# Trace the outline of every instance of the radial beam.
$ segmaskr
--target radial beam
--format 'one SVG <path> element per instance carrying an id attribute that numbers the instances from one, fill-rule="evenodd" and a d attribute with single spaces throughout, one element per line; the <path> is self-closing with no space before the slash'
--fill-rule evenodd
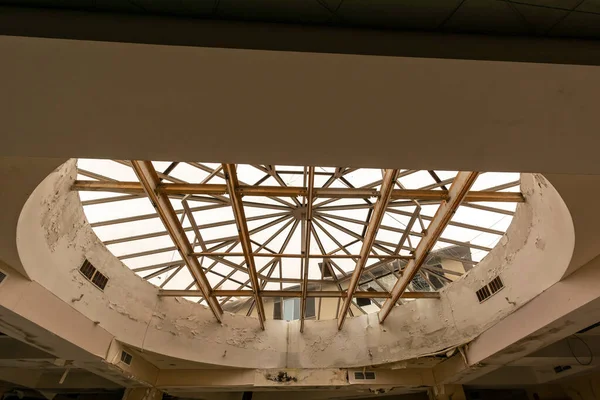
<path id="1" fill-rule="evenodd" d="M 302 297 L 302 291 L 298 290 L 260 290 L 261 297 L 268 298 L 278 297 L 297 298 Z M 203 297 L 202 291 L 196 290 L 163 290 L 159 290 L 159 296 L 166 297 Z M 307 291 L 306 296 L 309 298 L 347 298 L 347 291 Z M 254 297 L 254 290 L 239 290 L 214 290 L 213 294 L 218 297 Z M 407 299 L 440 299 L 440 292 L 405 292 L 401 297 Z M 387 292 L 357 291 L 354 295 L 355 298 L 367 298 L 371 299 L 376 298 L 390 298 L 391 294 Z"/>
<path id="2" fill-rule="evenodd" d="M 383 219 L 387 205 L 391 198 L 392 193 L 399 171 L 396 169 L 389 169 L 385 171 L 381 187 L 380 196 L 375 203 L 371 217 L 365 233 L 360 252 L 361 257 L 358 259 L 347 289 L 347 296 L 343 303 L 338 316 L 338 329 L 342 328 L 346 318 L 347 312 L 351 305 L 353 296 L 355 293 L 364 268 L 369 255 L 375 242 L 375 238 Z"/>
<path id="3" fill-rule="evenodd" d="M 239 185 L 235 164 L 223 164 L 223 169 L 226 177 L 227 187 L 238 229 L 239 236 L 247 267 L 247 271 L 250 278 L 255 303 L 261 328 L 265 329 L 264 321 L 266 320 L 263 302 L 260 296 L 260 287 L 254 259 L 252 247 L 243 205 L 240 192 L 238 191 Z"/>
<path id="4" fill-rule="evenodd" d="M 425 234 L 420 241 L 415 250 L 414 254 L 415 258 L 409 261 L 393 288 L 391 292 L 391 298 L 386 301 L 379 313 L 379 317 L 380 323 L 383 323 L 412 280 L 426 260 L 433 247 L 461 203 L 465 198 L 478 175 L 478 172 L 459 172 L 453 182 L 449 190 L 449 200 L 441 204 L 430 223 Z"/>
<path id="5" fill-rule="evenodd" d="M 309 264 L 310 258 L 310 244 L 312 228 L 312 216 L 314 196 L 314 168 L 312 165 L 308 170 L 307 194 L 306 201 L 306 223 L 304 233 L 303 247 L 302 252 L 304 256 L 303 261 L 303 273 L 302 292 L 300 308 L 300 333 L 304 332 L 304 324 L 306 309 L 306 301 L 308 289 Z"/>
<path id="6" fill-rule="evenodd" d="M 344 259 L 360 258 L 362 256 L 358 254 L 316 254 L 294 253 L 265 253 L 267 252 L 259 253 L 255 252 L 251 254 L 255 257 L 278 258 L 302 258 L 319 259 L 323 258 Z M 196 257 L 207 256 L 221 257 L 228 256 L 242 257 L 245 253 L 235 252 L 230 253 L 220 252 L 212 252 L 208 251 L 206 252 L 197 252 L 193 253 Z M 381 255 L 368 255 L 368 258 L 394 260 L 409 260 L 414 258 L 413 256 L 403 255 L 387 255 L 383 254 Z"/>
<path id="7" fill-rule="evenodd" d="M 159 184 L 159 177 L 150 161 L 131 161 L 132 166 L 147 195 L 164 225 L 182 258 L 189 269 L 199 289 L 207 300 L 208 304 L 216 319 L 221 322 L 222 310 L 216 298 L 212 294 L 212 290 L 208 281 L 196 257 L 192 256 L 193 248 L 189 241 L 168 197 L 156 192 L 157 185 Z"/>
<path id="8" fill-rule="evenodd" d="M 223 195 L 228 193 L 228 185 L 215 184 L 170 183 L 159 183 L 156 189 L 158 193 L 169 195 Z M 237 185 L 235 192 L 241 196 L 278 197 L 293 197 L 308 196 L 308 188 L 296 187 Z M 102 191 L 132 194 L 144 194 L 143 186 L 136 182 L 127 182 L 83 181 L 74 181 L 72 188 L 79 191 Z M 361 188 L 314 188 L 313 193 L 314 197 L 334 199 L 349 198 L 363 198 L 378 197 L 382 194 L 377 189 Z M 397 189 L 391 191 L 391 200 L 445 201 L 449 200 L 449 192 L 445 190 Z M 467 194 L 464 200 L 466 202 L 524 202 L 522 193 L 512 192 L 479 191 L 474 191 Z"/>

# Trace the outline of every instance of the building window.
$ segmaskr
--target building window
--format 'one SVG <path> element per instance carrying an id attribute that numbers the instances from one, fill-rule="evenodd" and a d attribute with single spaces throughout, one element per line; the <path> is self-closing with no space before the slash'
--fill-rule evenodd
<path id="1" fill-rule="evenodd" d="M 278 320 L 284 320 L 291 321 L 300 319 L 300 310 L 301 298 L 286 298 L 288 299 L 277 298 L 274 303 L 273 319 Z M 305 319 L 315 318 L 315 298 L 306 298 L 306 308 Z"/>

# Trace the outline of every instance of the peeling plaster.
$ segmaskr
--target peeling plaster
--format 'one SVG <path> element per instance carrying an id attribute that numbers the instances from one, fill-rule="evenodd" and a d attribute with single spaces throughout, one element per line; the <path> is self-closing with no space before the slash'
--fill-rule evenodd
<path id="1" fill-rule="evenodd" d="M 298 378 L 295 376 L 289 374 L 285 371 L 280 371 L 276 374 L 271 374 L 269 373 L 265 375 L 265 378 L 269 380 L 274 382 L 281 383 L 298 382 Z"/>
<path id="2" fill-rule="evenodd" d="M 325 368 L 388 364 L 446 351 L 469 342 L 498 321 L 560 279 L 570 259 L 571 245 L 565 238 L 570 218 L 562 200 L 544 178 L 538 175 L 523 175 L 522 187 L 527 202 L 519 205 L 507 234 L 479 265 L 442 290 L 440 300 L 420 300 L 407 302 L 394 309 L 384 325 L 380 325 L 376 314 L 349 318 L 344 329 L 338 332 L 336 321 L 306 321 L 305 333 L 300 334 L 297 322 L 267 320 L 265 332 L 261 330 L 255 318 L 224 313 L 222 324 L 217 323 L 208 309 L 204 306 L 180 298 L 157 298 L 158 289 L 133 273 L 108 251 L 95 235 L 86 220 L 77 194 L 68 190 L 74 177 L 74 161 L 69 161 L 40 185 L 29 200 L 45 205 L 36 218 L 35 210 L 18 226 L 23 232 L 18 237 L 28 237 L 19 246 L 24 265 L 32 277 L 93 321 L 97 321 L 120 341 L 134 347 L 184 360 L 216 365 L 250 368 Z M 84 257 L 110 278 L 103 293 L 84 279 L 77 270 Z M 501 296 L 494 296 L 480 305 L 473 292 L 499 274 L 506 284 Z M 528 285 L 516 284 L 524 275 Z M 83 294 L 81 301 L 71 302 Z"/>

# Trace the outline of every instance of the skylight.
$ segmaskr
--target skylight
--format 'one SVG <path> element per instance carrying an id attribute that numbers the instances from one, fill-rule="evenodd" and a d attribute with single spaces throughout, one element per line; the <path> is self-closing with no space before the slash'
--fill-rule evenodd
<path id="1" fill-rule="evenodd" d="M 356 264 L 384 179 L 384 171 L 380 169 L 337 167 L 314 167 L 314 189 L 309 252 L 303 252 L 306 239 L 309 166 L 241 165 L 234 167 L 238 182 L 236 188 L 242 203 L 258 283 L 262 292 L 302 290 L 305 282 L 313 290 L 326 286 L 345 291 Z M 79 159 L 76 184 L 87 218 L 96 234 L 113 254 L 137 274 L 165 291 L 186 290 L 192 295 L 186 297 L 205 303 L 203 296 L 195 297 L 201 289 L 153 205 L 147 196 L 130 161 Z M 222 306 L 232 303 L 256 301 L 254 297 L 230 295 L 237 291 L 253 291 L 252 278 L 236 222 L 240 212 L 233 207 L 224 168 L 219 164 L 192 162 L 152 162 L 163 195 L 167 196 L 193 250 L 193 254 L 213 291 Z M 517 203 L 523 200 L 519 193 L 519 174 L 486 172 L 479 175 L 434 246 L 427 259 L 409 286 L 406 292 L 433 292 L 457 279 L 484 258 L 497 243 L 510 225 Z M 399 170 L 374 240 L 356 291 L 390 292 L 400 272 L 411 259 L 457 175 L 457 171 Z M 354 304 L 364 312 L 378 311 L 385 296 L 362 307 Z M 334 273 L 324 273 L 319 265 L 325 262 Z M 308 258 L 308 275 L 304 277 L 303 262 Z"/>

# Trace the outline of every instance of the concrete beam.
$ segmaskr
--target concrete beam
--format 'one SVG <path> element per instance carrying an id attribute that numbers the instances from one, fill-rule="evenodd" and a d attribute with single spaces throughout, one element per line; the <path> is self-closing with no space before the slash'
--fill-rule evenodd
<path id="1" fill-rule="evenodd" d="M 590 67 L 386 57 L 350 56 L 292 52 L 244 51 L 186 46 L 174 47 L 7 36 L 0 36 L 0 74 L 12 77 L 3 88 L 6 95 L 0 101 L 2 129 L 10 138 L 0 149 L 4 155 L 40 157 L 145 158 L 159 160 L 223 162 L 298 165 L 343 165 L 397 168 L 400 162 L 395 152 L 379 152 L 375 157 L 358 138 L 369 132 L 372 143 L 385 143 L 388 148 L 411 148 L 403 155 L 401 163 L 415 169 L 502 171 L 525 171 L 592 174 L 600 172 L 600 165 L 593 162 L 598 143 L 595 131 L 597 116 L 592 106 L 600 89 L 600 69 Z M 583 58 L 598 58 L 599 43 L 566 41 L 559 52 L 532 45 L 523 54 L 559 56 L 562 50 L 575 52 Z M 45 23 L 24 23 L 3 9 L 0 26 L 18 29 L 45 27 Z M 72 24 L 59 19 L 45 21 L 62 29 L 94 29 L 77 15 Z M 185 27 L 186 38 L 224 38 L 211 28 L 208 35 L 190 35 L 189 29 L 204 24 L 198 20 Z M 515 55 L 517 48 L 504 42 L 494 50 Z M 157 39 L 174 30 L 160 30 L 153 24 L 147 25 Z M 283 40 L 270 29 L 262 31 L 261 36 Z M 488 49 L 488 37 L 479 37 L 478 49 Z M 100 13 L 91 15 L 117 25 L 117 20 Z M 289 151 L 288 137 L 303 138 Z M 131 34 L 141 34 L 132 24 L 122 23 Z M 292 110 L 282 98 L 292 98 L 297 106 Z M 412 34 L 405 44 L 419 48 Z M 306 27 L 298 28 L 298 36 L 308 37 Z M 443 36 L 459 46 L 466 41 Z M 388 32 L 380 32 L 377 40 L 387 40 Z M 88 137 L 102 138 L 89 147 Z M 439 41 L 434 41 L 436 49 L 448 49 Z M 492 147 L 496 150 L 482 155 L 481 149 Z M 402 125 L 402 134 L 388 128 Z M 321 45 L 321 35 L 309 42 Z M 203 135 L 196 134 L 199 125 L 204 126 Z M 357 42 L 353 36 L 340 44 Z M 539 143 L 545 143 L 544 152 L 539 152 Z M 225 87 L 220 83 L 226 79 L 232 84 Z M 356 82 L 355 76 L 370 77 Z M 343 151 L 332 151 L 344 143 Z M 68 82 L 57 87 L 51 82 Z M 57 98 L 63 106 L 55 109 Z M 221 138 L 230 135 L 227 145 Z M 230 116 L 241 111 L 238 119 Z"/>
<path id="2" fill-rule="evenodd" d="M 83 369 L 106 379 L 119 387 L 138 384 L 135 379 L 135 374 L 125 373 L 106 362 L 105 358 L 114 340 L 113 336 L 104 329 L 62 301 L 58 297 L 36 282 L 28 281 L 8 268 L 10 276 L 3 284 L 0 294 L 0 330 L 23 344 L 33 348 L 25 352 L 25 356 L 34 357 L 43 354 L 49 355 L 40 360 L 34 358 L 28 359 L 33 362 L 47 360 L 49 365 L 57 360 L 76 360 L 74 367 Z M 13 356 L 11 349 L 2 349 L 6 356 Z M 20 349 L 21 345 L 16 345 L 15 349 Z M 11 340 L 4 338 L 0 340 Z"/>
<path id="3" fill-rule="evenodd" d="M 600 280 L 600 258 L 599 256 L 561 281 L 555 284 L 518 310 L 496 324 L 470 343 L 463 357 L 459 354 L 435 366 L 433 372 L 437 383 L 468 383 L 484 375 L 538 351 L 597 322 L 600 305 L 600 288 L 597 284 Z M 552 308 L 547 306 L 553 304 Z"/>
<path id="4" fill-rule="evenodd" d="M 344 54 L 356 54 L 385 56 L 533 62 L 546 63 L 600 65 L 600 53 L 596 42 L 575 39 L 565 40 L 551 38 L 474 35 L 439 33 L 401 32 L 343 28 L 332 29 L 328 26 L 300 26 L 291 24 L 204 20 L 191 18 L 110 13 L 97 13 L 52 9 L 2 7 L 0 11 L 0 34 L 21 36 L 154 44 L 193 46 L 222 48 Z"/>
<path id="5" fill-rule="evenodd" d="M 0 368 L 0 380 L 37 390 L 55 392 L 62 392 L 76 390 L 83 391 L 96 389 L 101 390 L 119 389 L 123 387 L 111 381 L 82 369 L 72 368 L 61 383 L 61 379 L 66 371 L 62 368 L 50 369 L 28 369 L 15 367 L 13 368 Z"/>
<path id="6" fill-rule="evenodd" d="M 412 387 L 430 386 L 434 384 L 433 374 L 430 369 L 420 368 L 397 370 L 375 370 L 375 379 L 363 380 L 355 379 L 354 372 L 363 372 L 363 369 L 307 369 L 298 369 L 216 370 L 161 370 L 157 380 L 156 387 L 164 390 L 193 388 L 197 390 L 213 390 L 217 389 L 238 390 L 261 390 L 279 388 L 289 390 L 307 388 L 375 388 Z"/>
<path id="7" fill-rule="evenodd" d="M 136 385 L 148 386 L 152 386 L 155 382 L 157 378 L 159 370 L 155 365 L 148 361 L 137 351 L 127 347 L 116 340 L 113 340 L 106 356 L 106 360 L 123 375 L 130 377 L 131 381 L 130 387 Z M 123 351 L 132 356 L 130 363 L 127 363 L 122 360 Z"/>
<path id="8" fill-rule="evenodd" d="M 21 360 L 32 359 L 55 359 L 56 357 L 47 352 L 22 342 L 9 336 L 0 336 L 0 360 L 6 360 L 17 359 Z"/>

